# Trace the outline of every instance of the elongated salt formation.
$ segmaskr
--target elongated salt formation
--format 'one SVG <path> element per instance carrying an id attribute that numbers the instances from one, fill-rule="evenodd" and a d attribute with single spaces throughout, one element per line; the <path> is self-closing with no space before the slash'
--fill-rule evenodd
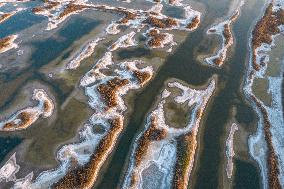
<path id="1" fill-rule="evenodd" d="M 257 133 L 249 138 L 249 142 L 250 152 L 253 157 L 258 163 L 261 169 L 262 180 L 264 188 L 284 188 L 284 152 L 283 143 L 284 139 L 282 135 L 278 133 L 283 133 L 283 126 L 284 124 L 283 115 L 281 87 L 282 81 L 283 67 L 280 68 L 279 72 L 280 74 L 273 76 L 266 75 L 269 64 L 269 53 L 275 45 L 274 41 L 277 36 L 283 33 L 284 21 L 284 2 L 281 0 L 272 0 L 267 6 L 263 15 L 258 21 L 252 31 L 250 41 L 250 51 L 251 49 L 250 59 L 246 76 L 246 81 L 244 89 L 247 99 L 249 99 L 256 111 L 259 119 Z M 252 88 L 254 81 L 257 78 L 267 79 L 268 83 L 268 92 L 271 93 L 272 101 L 272 105 L 265 105 L 253 92 Z"/>
<path id="2" fill-rule="evenodd" d="M 237 124 L 233 123 L 231 126 L 229 135 L 226 141 L 226 150 L 227 164 L 226 169 L 227 177 L 230 178 L 232 177 L 233 171 L 233 158 L 235 154 L 234 151 L 234 136 L 235 132 L 239 129 L 238 128 Z"/>
<path id="3" fill-rule="evenodd" d="M 9 131 L 22 130 L 27 128 L 32 125 L 35 121 L 39 119 L 40 115 L 46 118 L 51 116 L 54 109 L 54 105 L 52 101 L 47 95 L 43 89 L 35 89 L 33 95 L 32 99 L 38 101 L 38 105 L 33 107 L 28 107 L 23 109 L 19 111 L 13 115 L 8 119 L 4 121 L 0 122 L 0 131 Z"/>
<path id="4" fill-rule="evenodd" d="M 217 55 L 214 55 L 205 59 L 205 63 L 211 65 L 221 67 L 223 64 L 227 56 L 229 48 L 233 45 L 234 40 L 233 39 L 232 29 L 232 25 L 236 20 L 238 17 L 240 13 L 240 10 L 244 3 L 242 0 L 241 2 L 237 9 L 229 19 L 211 27 L 207 32 L 207 34 L 213 34 L 220 35 L 222 38 L 221 48 L 220 48 L 216 54 Z"/>
<path id="5" fill-rule="evenodd" d="M 148 116 L 145 128 L 137 137 L 134 144 L 127 174 L 124 181 L 123 188 L 143 188 L 151 186 L 151 187 L 172 188 L 187 188 L 189 175 L 193 166 L 195 152 L 197 145 L 197 140 L 196 138 L 201 118 L 206 105 L 212 94 L 215 88 L 215 82 L 213 79 L 205 90 L 195 90 L 183 85 L 177 81 L 168 83 L 168 88 L 176 88 L 182 91 L 180 95 L 174 97 L 174 102 L 180 104 L 186 103 L 190 107 L 194 106 L 192 111 L 188 125 L 184 128 L 180 129 L 174 128 L 166 124 L 164 112 L 164 107 L 167 98 L 174 96 L 169 90 L 165 89 L 162 94 L 162 98 L 160 102 L 157 106 Z"/>

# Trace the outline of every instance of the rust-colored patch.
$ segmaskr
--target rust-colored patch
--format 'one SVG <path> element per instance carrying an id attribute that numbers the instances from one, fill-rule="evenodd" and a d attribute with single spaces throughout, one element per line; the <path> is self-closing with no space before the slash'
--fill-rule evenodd
<path id="1" fill-rule="evenodd" d="M 150 73 L 146 72 L 142 72 L 137 70 L 134 70 L 133 72 L 137 78 L 140 84 L 143 85 L 148 79 L 149 81 L 150 76 L 151 77 Z"/>
<path id="2" fill-rule="evenodd" d="M 134 156 L 135 160 L 135 164 L 137 167 L 141 163 L 142 159 L 145 155 L 151 141 L 157 141 L 161 140 L 165 138 L 167 134 L 165 130 L 157 128 L 157 118 L 155 117 L 151 117 L 151 124 L 148 129 L 144 132 L 140 138 L 139 138 L 136 151 Z"/>
<path id="3" fill-rule="evenodd" d="M 186 27 L 186 28 L 190 29 L 190 30 L 195 28 L 198 27 L 199 23 L 200 25 L 200 18 L 197 16 L 195 16 L 192 20 Z"/>
<path id="4" fill-rule="evenodd" d="M 251 97 L 256 104 L 259 108 L 263 116 L 264 124 L 264 128 L 263 126 L 265 138 L 267 145 L 268 150 L 267 155 L 268 175 L 268 180 L 269 188 L 272 189 L 281 189 L 281 187 L 280 182 L 278 177 L 279 175 L 279 164 L 278 159 L 275 153 L 274 147 L 272 141 L 272 135 L 270 130 L 271 126 L 271 124 L 269 120 L 267 111 L 266 110 L 256 98 L 255 96 L 251 95 Z"/>
<path id="5" fill-rule="evenodd" d="M 194 133 L 190 132 L 190 133 L 183 135 L 179 136 L 177 139 L 177 151 L 176 158 L 177 156 L 177 161 L 174 168 L 174 174 L 173 178 L 172 187 L 174 189 L 183 189 L 187 188 L 187 178 L 188 180 L 187 174 L 190 164 L 194 159 L 195 152 L 196 146 L 196 137 Z"/>
<path id="6" fill-rule="evenodd" d="M 105 84 L 101 84 L 98 86 L 98 90 L 101 96 L 105 102 L 107 106 L 107 108 L 111 108 L 117 105 L 117 102 L 116 91 L 120 88 L 128 84 L 129 82 L 129 80 L 125 79 L 120 79 L 116 77 L 116 78 L 113 79 L 109 81 Z"/>
<path id="7" fill-rule="evenodd" d="M 91 188 L 94 183 L 98 172 L 100 168 L 98 165 L 104 161 L 104 157 L 109 149 L 115 141 L 117 133 L 119 133 L 122 129 L 122 124 L 121 120 L 118 118 L 111 121 L 110 120 L 111 127 L 108 133 L 102 139 L 96 148 L 95 153 L 91 156 L 90 161 L 83 166 L 78 167 L 73 170 L 68 171 L 68 173 L 56 183 L 51 187 L 55 189 L 86 188 Z"/>
<path id="8" fill-rule="evenodd" d="M 148 24 L 153 27 L 162 28 L 169 28 L 175 26 L 177 26 L 177 21 L 175 19 L 171 18 L 167 18 L 161 19 L 151 16 L 150 16 L 144 21 L 143 22 L 147 24 Z"/>
<path id="9" fill-rule="evenodd" d="M 257 72 L 260 68 L 260 66 L 256 61 L 256 48 L 260 47 L 262 43 L 271 44 L 272 42 L 272 35 L 276 35 L 276 34 L 280 33 L 280 29 L 278 28 L 279 26 L 284 24 L 284 10 L 282 9 L 279 10 L 275 12 L 273 10 L 273 5 L 271 2 L 266 9 L 264 16 L 258 21 L 253 31 L 252 32 L 252 44 L 253 56 L 252 60 L 253 62 L 253 67 Z"/>

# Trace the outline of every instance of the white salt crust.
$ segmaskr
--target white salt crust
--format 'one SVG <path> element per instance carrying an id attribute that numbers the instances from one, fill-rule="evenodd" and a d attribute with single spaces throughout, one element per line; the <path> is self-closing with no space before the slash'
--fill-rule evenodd
<path id="1" fill-rule="evenodd" d="M 176 162 L 176 139 L 177 137 L 187 133 L 192 132 L 197 135 L 201 117 L 197 116 L 197 110 L 203 111 L 207 104 L 215 89 L 215 81 L 216 80 L 212 79 L 206 89 L 202 90 L 196 90 L 183 85 L 178 82 L 174 82 L 168 83 L 168 87 L 180 89 L 182 93 L 174 98 L 175 103 L 181 104 L 183 103 L 187 103 L 189 107 L 195 106 L 194 107 L 191 113 L 191 118 L 188 124 L 185 128 L 179 129 L 168 126 L 165 122 L 165 117 L 164 109 L 165 99 L 171 96 L 171 92 L 166 89 L 162 92 L 162 98 L 160 102 L 156 108 L 148 115 L 144 130 L 138 135 L 133 146 L 131 156 L 130 162 L 125 180 L 124 179 L 123 189 L 143 189 L 143 172 L 152 165 L 156 165 L 161 173 L 163 173 L 163 179 L 161 182 L 161 188 L 171 188 L 171 185 L 173 177 L 174 166 Z M 166 138 L 159 141 L 152 141 L 148 147 L 145 157 L 142 158 L 142 162 L 136 168 L 135 163 L 135 153 L 138 147 L 138 142 L 141 137 L 146 130 L 150 127 L 152 117 L 157 119 L 156 123 L 157 127 L 166 131 Z M 194 161 L 193 157 L 192 160 L 185 176 L 185 179 L 189 177 Z M 133 184 L 131 182 L 133 175 L 138 175 L 137 181 Z M 153 173 L 148 176 L 154 179 L 157 174 Z M 196 149 L 196 143 L 194 148 Z M 184 184 L 187 186 L 187 182 Z"/>
<path id="2" fill-rule="evenodd" d="M 262 67 L 259 71 L 254 70 L 253 65 L 252 58 L 253 54 L 253 50 L 250 43 L 250 59 L 244 87 L 244 91 L 246 96 L 251 102 L 259 117 L 258 126 L 257 132 L 249 138 L 249 147 L 251 156 L 256 160 L 259 165 L 261 171 L 263 188 L 266 189 L 268 188 L 268 179 L 267 150 L 267 143 L 266 143 L 263 129 L 264 125 L 262 116 L 263 116 L 259 108 L 252 99 L 251 96 L 255 96 L 252 91 L 252 85 L 255 78 L 265 78 L 266 68 L 267 70 L 267 65 Z M 283 81 L 281 73 L 279 77 L 268 77 L 269 83 L 269 88 L 267 92 L 271 94 L 272 98 L 272 105 L 268 107 L 264 105 L 262 101 L 256 98 L 257 101 L 266 109 L 271 126 L 270 132 L 272 133 L 272 141 L 274 149 L 278 159 L 280 175 L 279 173 L 279 180 L 283 189 L 284 187 L 284 145 L 283 141 L 284 141 L 283 135 L 280 134 L 284 132 L 283 124 L 284 126 L 283 115 L 282 102 L 281 85 Z M 264 62 L 269 65 L 269 56 L 268 54 L 275 45 L 274 41 L 276 37 L 281 34 L 277 34 L 272 37 L 273 41 L 272 41 L 271 45 L 263 44 L 255 50 L 256 54 L 256 63 L 259 64 L 262 57 L 264 57 Z M 273 2 L 273 10 L 276 11 L 280 9 L 284 9 L 284 0 L 278 0 Z M 281 33 L 283 33 L 282 29 L 284 26 L 280 26 Z M 280 72 L 283 73 L 283 65 Z M 250 37 L 250 41 L 253 39 Z"/>
<path id="3" fill-rule="evenodd" d="M 0 122 L 0 130 L 3 131 L 13 131 L 26 129 L 30 126 L 37 120 L 38 120 L 41 115 L 44 118 L 50 117 L 52 114 L 54 109 L 54 105 L 52 101 L 43 89 L 35 89 L 33 93 L 32 99 L 36 101 L 38 101 L 38 103 L 36 106 L 30 107 L 25 108 L 17 112 L 9 118 L 6 120 Z M 17 125 L 18 124 L 22 121 L 16 117 L 23 112 L 28 113 L 30 117 L 30 121 L 26 124 L 24 126 L 18 127 L 6 128 L 4 127 L 6 123 L 13 123 Z M 44 103 L 48 104 L 49 108 L 48 110 L 44 110 Z"/>

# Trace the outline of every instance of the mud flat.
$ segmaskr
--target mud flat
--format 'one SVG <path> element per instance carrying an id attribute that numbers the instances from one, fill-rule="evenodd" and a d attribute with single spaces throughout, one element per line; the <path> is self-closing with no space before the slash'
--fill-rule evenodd
<path id="1" fill-rule="evenodd" d="M 283 32 L 284 16 L 284 6 L 283 1 L 271 1 L 265 8 L 263 16 L 258 20 L 252 31 L 250 45 L 251 54 L 246 79 L 246 83 L 244 90 L 247 97 L 254 106 L 259 118 L 258 126 L 258 130 L 256 134 L 250 137 L 249 142 L 250 152 L 253 157 L 258 163 L 261 169 L 263 188 L 284 188 L 283 155 L 283 136 L 279 135 L 283 130 L 283 115 L 281 87 L 283 67 L 278 75 L 271 76 L 267 75 L 267 68 L 270 67 L 269 53 L 274 50 L 275 44 L 275 39 L 279 34 Z M 252 87 L 254 80 L 260 78 L 267 79 L 269 84 L 268 89 L 271 95 L 272 101 L 272 105 L 265 105 L 264 102 L 259 99 L 252 89 Z M 282 57 L 279 61 L 283 61 Z"/>
<path id="2" fill-rule="evenodd" d="M 153 184 L 165 188 L 187 188 L 188 180 L 194 161 L 195 151 L 197 144 L 196 137 L 202 115 L 208 101 L 213 93 L 215 86 L 215 81 L 213 78 L 204 89 L 195 90 L 181 83 L 177 80 L 173 79 L 166 82 L 166 89 L 164 89 L 153 111 L 149 113 L 144 131 L 139 134 L 136 139 L 133 146 L 128 170 L 124 181 L 123 188 L 142 188 L 149 187 Z M 174 128 L 166 124 L 165 119 L 165 113 L 166 109 L 164 109 L 165 104 L 172 100 L 176 103 L 186 103 L 188 106 L 193 108 L 189 113 L 191 114 L 191 118 L 185 128 Z M 155 178 L 154 183 L 146 181 L 150 178 Z M 173 91 L 174 88 L 180 90 L 179 92 Z M 158 169 L 157 171 L 152 171 L 153 168 Z M 151 175 L 145 175 L 146 172 Z"/>

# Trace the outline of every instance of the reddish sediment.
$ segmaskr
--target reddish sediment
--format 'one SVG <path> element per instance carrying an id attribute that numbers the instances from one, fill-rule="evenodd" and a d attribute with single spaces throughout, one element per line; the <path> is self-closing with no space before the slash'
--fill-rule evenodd
<path id="1" fill-rule="evenodd" d="M 151 117 L 151 123 L 149 127 L 142 135 L 137 142 L 137 148 L 134 155 L 135 163 L 136 167 L 139 166 L 142 161 L 143 158 L 146 154 L 147 150 L 149 146 L 152 141 L 159 141 L 165 138 L 167 134 L 166 131 L 167 130 L 157 128 L 157 118 L 155 117 Z"/>
<path id="2" fill-rule="evenodd" d="M 73 13 L 74 12 L 89 8 L 90 8 L 90 6 L 77 4 L 71 3 L 67 5 L 62 13 L 60 13 L 60 16 L 59 14 L 58 19 L 60 19 L 64 17 Z"/>
<path id="3" fill-rule="evenodd" d="M 4 21 L 13 15 L 14 14 L 8 13 L 4 13 L 6 14 L 2 14 L 0 17 L 0 23 L 4 22 Z"/>
<path id="4" fill-rule="evenodd" d="M 49 101 L 44 101 L 43 106 L 43 108 L 44 112 L 48 112 L 52 109 L 51 105 Z"/>
<path id="5" fill-rule="evenodd" d="M 7 36 L 7 37 L 0 39 L 0 51 L 6 48 L 10 45 L 11 45 L 11 44 L 13 37 L 14 36 Z"/>
<path id="6" fill-rule="evenodd" d="M 56 189 L 85 188 L 91 188 L 93 185 L 96 179 L 98 171 L 99 171 L 101 166 L 98 166 L 105 160 L 105 156 L 113 145 L 117 137 L 116 137 L 118 133 L 122 130 L 123 125 L 121 119 L 118 118 L 111 121 L 110 120 L 111 127 L 108 133 L 102 139 L 96 148 L 95 152 L 91 157 L 89 162 L 82 166 L 80 166 L 72 170 L 68 171 L 68 173 L 56 183 L 51 187 L 55 189 Z"/>
<path id="7" fill-rule="evenodd" d="M 271 45 L 272 41 L 272 36 L 277 34 L 280 33 L 280 29 L 278 28 L 279 26 L 284 24 L 284 10 L 282 9 L 279 10 L 275 12 L 273 10 L 273 5 L 271 2 L 266 9 L 266 10 L 263 17 L 258 21 L 255 27 L 252 32 L 252 45 L 253 55 L 252 59 L 253 67 L 256 71 L 260 70 L 260 66 L 256 61 L 257 54 L 256 49 L 262 45 L 264 43 Z"/>
<path id="8" fill-rule="evenodd" d="M 129 20 L 133 20 L 137 17 L 134 13 L 127 11 L 123 11 L 124 15 L 125 14 L 124 18 L 123 18 L 119 21 L 118 22 L 118 23 L 123 24 L 124 24 L 128 23 Z"/>
<path id="9" fill-rule="evenodd" d="M 222 65 L 224 61 L 224 56 L 222 52 L 219 56 L 212 60 L 213 63 L 218 66 Z"/>
<path id="10" fill-rule="evenodd" d="M 200 19 L 199 16 L 195 16 L 191 21 L 186 27 L 186 28 L 191 30 L 196 28 L 196 26 L 197 28 L 200 23 Z"/>
<path id="11" fill-rule="evenodd" d="M 279 179 L 279 164 L 278 159 L 275 153 L 274 147 L 272 141 L 272 134 L 270 130 L 271 126 L 271 124 L 269 120 L 267 111 L 256 98 L 255 96 L 251 95 L 251 97 L 258 107 L 262 113 L 264 126 L 263 127 L 265 138 L 265 142 L 266 140 L 268 150 L 267 153 L 267 157 L 268 175 L 268 185 L 270 189 L 281 189 L 281 187 Z"/>
<path id="12" fill-rule="evenodd" d="M 137 78 L 140 84 L 142 85 L 147 81 L 150 79 L 151 75 L 151 74 L 147 72 L 143 72 L 135 70 L 133 72 L 134 74 Z"/>
<path id="13" fill-rule="evenodd" d="M 155 29 L 151 29 L 147 34 L 148 37 L 149 35 L 150 39 L 147 43 L 148 46 L 151 47 L 159 47 L 161 46 L 163 41 L 165 40 L 166 36 L 166 34 L 162 34 L 158 32 L 159 31 Z"/>
<path id="14" fill-rule="evenodd" d="M 148 24 L 153 27 L 161 28 L 165 29 L 163 28 L 170 28 L 174 26 L 177 26 L 178 24 L 176 20 L 172 18 L 165 18 L 161 19 L 151 16 L 149 16 L 146 20 L 142 21 L 147 24 Z"/>
<path id="15" fill-rule="evenodd" d="M 117 106 L 117 100 L 116 93 L 118 89 L 128 84 L 129 84 L 129 80 L 125 79 L 120 79 L 116 77 L 116 78 L 113 79 L 109 81 L 105 84 L 100 84 L 97 88 L 101 96 L 106 104 L 107 108 L 111 108 Z"/>
<path id="16" fill-rule="evenodd" d="M 37 13 L 42 12 L 45 10 L 50 10 L 59 5 L 61 3 L 57 2 L 55 2 L 46 0 L 43 2 L 47 4 L 45 6 L 37 7 L 33 8 L 32 11 L 33 13 Z"/>
<path id="17" fill-rule="evenodd" d="M 31 119 L 31 114 L 27 112 L 21 112 L 15 119 L 15 120 L 17 119 L 21 120 L 20 121 L 17 125 L 14 121 L 8 122 L 3 126 L 3 130 L 7 130 L 14 129 L 24 128 L 31 124 L 32 118 Z"/>
<path id="18" fill-rule="evenodd" d="M 190 164 L 194 159 L 196 144 L 196 137 L 194 133 L 190 132 L 190 133 L 183 135 L 179 136 L 177 139 L 177 151 L 176 153 L 177 161 L 174 168 L 174 174 L 173 178 L 172 187 L 174 189 L 183 189 L 187 188 L 188 179 L 187 174 L 188 173 Z"/>
<path id="19" fill-rule="evenodd" d="M 228 45 L 229 44 L 231 39 L 233 38 L 232 35 L 230 27 L 228 23 L 224 25 L 223 35 L 225 39 L 225 45 Z"/>

